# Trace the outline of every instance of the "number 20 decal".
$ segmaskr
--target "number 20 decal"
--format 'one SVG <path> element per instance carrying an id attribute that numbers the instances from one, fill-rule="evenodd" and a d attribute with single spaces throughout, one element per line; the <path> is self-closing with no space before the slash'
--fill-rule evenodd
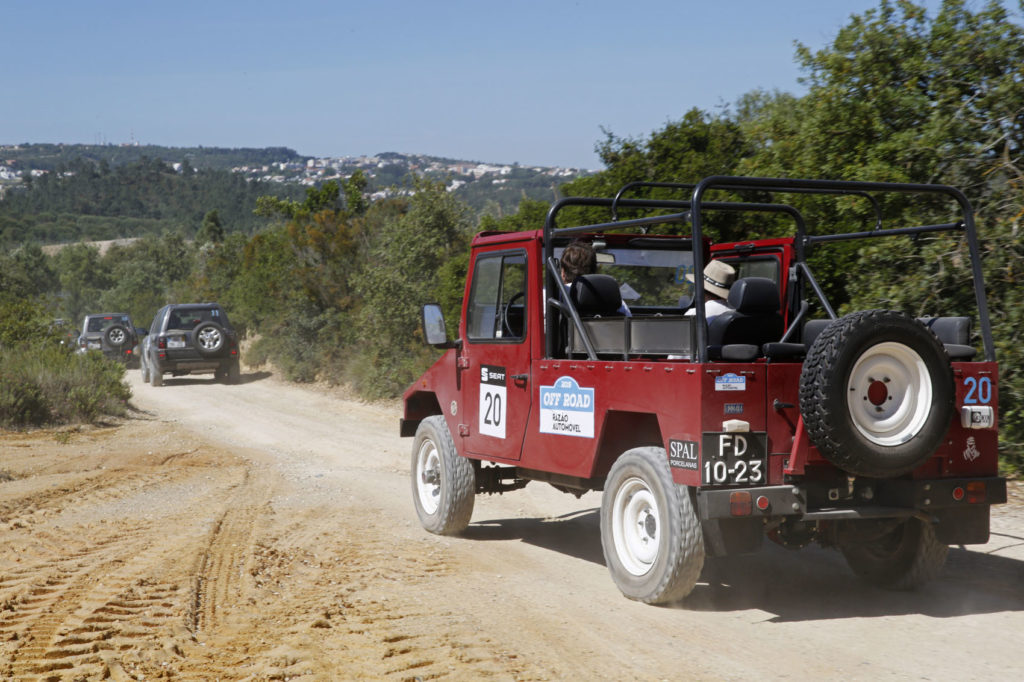
<path id="1" fill-rule="evenodd" d="M 964 405 L 979 404 L 988 404 L 992 399 L 992 380 L 988 377 L 967 377 L 964 381 L 964 385 L 967 391 L 964 401 Z"/>

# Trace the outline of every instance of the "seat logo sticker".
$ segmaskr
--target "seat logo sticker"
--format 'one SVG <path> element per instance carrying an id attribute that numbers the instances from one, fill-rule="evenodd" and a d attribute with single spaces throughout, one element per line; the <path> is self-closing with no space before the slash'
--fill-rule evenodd
<path id="1" fill-rule="evenodd" d="M 545 433 L 590 438 L 594 438 L 594 429 L 595 389 L 582 387 L 572 377 L 564 376 L 557 379 L 552 386 L 539 386 L 540 408 L 540 432 Z"/>
<path id="2" fill-rule="evenodd" d="M 482 434 L 502 439 L 506 438 L 506 419 L 507 413 L 506 400 L 507 396 L 506 379 L 506 371 L 504 367 L 482 365 L 480 369 L 480 390 L 479 421 L 478 430 Z"/>

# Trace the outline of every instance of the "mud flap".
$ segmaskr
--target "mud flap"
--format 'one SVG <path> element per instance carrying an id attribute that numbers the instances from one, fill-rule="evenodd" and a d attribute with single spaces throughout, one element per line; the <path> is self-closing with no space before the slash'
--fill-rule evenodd
<path id="1" fill-rule="evenodd" d="M 716 518 L 702 520 L 702 527 L 706 552 L 708 556 L 724 556 L 738 554 L 751 553 L 759 550 L 764 536 L 763 523 L 762 518 Z"/>
<path id="2" fill-rule="evenodd" d="M 989 542 L 990 528 L 990 506 L 985 505 L 967 507 L 939 509 L 929 512 L 936 520 L 934 527 L 937 540 L 943 544 L 950 545 L 983 544 Z"/>

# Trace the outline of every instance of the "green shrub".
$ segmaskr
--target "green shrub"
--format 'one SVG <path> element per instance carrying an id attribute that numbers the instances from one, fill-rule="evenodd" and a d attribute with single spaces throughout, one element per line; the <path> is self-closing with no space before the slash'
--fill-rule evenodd
<path id="1" fill-rule="evenodd" d="M 131 392 L 124 380 L 125 368 L 119 363 L 94 353 L 84 355 L 70 354 L 57 345 L 23 344 L 12 348 L 6 346 L 0 355 L 0 425 L 5 428 L 70 423 L 94 423 L 107 416 L 125 416 Z"/>

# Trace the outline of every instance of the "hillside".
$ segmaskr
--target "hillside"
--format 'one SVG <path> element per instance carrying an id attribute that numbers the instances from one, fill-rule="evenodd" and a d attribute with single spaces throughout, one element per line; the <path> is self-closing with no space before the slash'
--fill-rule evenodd
<path id="1" fill-rule="evenodd" d="M 193 232 L 206 211 L 217 209 L 229 230 L 251 231 L 259 226 L 250 216 L 255 197 L 263 193 L 287 197 L 301 196 L 303 189 L 331 180 L 341 181 L 360 169 L 368 179 L 367 191 L 376 199 L 408 192 L 415 174 L 444 182 L 449 192 L 468 204 L 476 213 L 500 216 L 514 213 L 523 198 L 551 201 L 557 199 L 560 185 L 589 173 L 581 169 L 490 163 L 390 152 L 369 156 L 309 157 L 287 148 L 192 148 L 128 145 L 23 144 L 0 146 L 0 242 L 17 243 L 29 238 L 46 243 L 84 239 L 112 239 L 175 229 Z"/>

